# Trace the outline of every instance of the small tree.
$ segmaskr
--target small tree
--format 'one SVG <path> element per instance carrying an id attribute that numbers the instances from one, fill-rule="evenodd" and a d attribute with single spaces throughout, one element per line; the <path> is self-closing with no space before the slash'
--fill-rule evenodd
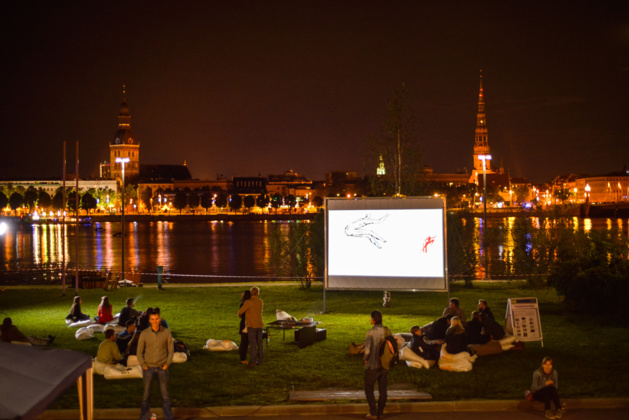
<path id="1" fill-rule="evenodd" d="M 52 199 L 50 195 L 44 190 L 40 188 L 38 194 L 38 206 L 44 210 L 49 210 L 52 204 Z"/>
<path id="2" fill-rule="evenodd" d="M 33 186 L 29 186 L 26 190 L 24 194 L 24 204 L 30 209 L 28 210 L 32 212 L 37 203 L 38 195 L 37 191 Z"/>
<path id="3" fill-rule="evenodd" d="M 52 206 L 54 210 L 65 210 L 65 207 L 63 201 L 63 195 L 62 191 L 58 190 L 52 199 Z"/>
<path id="4" fill-rule="evenodd" d="M 268 206 L 270 200 L 268 195 L 266 194 L 261 194 L 256 197 L 256 206 L 260 208 L 263 208 Z"/>
<path id="5" fill-rule="evenodd" d="M 187 195 L 185 192 L 181 191 L 177 191 L 175 194 L 173 202 L 173 207 L 178 210 L 182 213 L 183 209 L 185 209 L 188 203 L 187 202 Z"/>
<path id="6" fill-rule="evenodd" d="M 147 211 L 151 212 L 153 207 L 152 202 L 153 192 L 151 187 L 147 187 L 142 190 L 141 195 L 142 202 L 143 202 L 147 210 Z"/>
<path id="7" fill-rule="evenodd" d="M 207 210 L 212 207 L 212 195 L 208 192 L 204 192 L 201 197 L 200 204 L 205 210 L 205 211 L 207 215 Z"/>
<path id="8" fill-rule="evenodd" d="M 90 210 L 94 210 L 96 208 L 97 204 L 96 198 L 89 192 L 86 192 L 81 198 L 81 207 L 84 211 L 85 209 L 88 214 Z"/>
<path id="9" fill-rule="evenodd" d="M 282 204 L 282 196 L 278 193 L 274 193 L 270 201 L 271 207 L 275 209 L 275 213 L 277 214 L 277 210 Z"/>
<path id="10" fill-rule="evenodd" d="M 9 200 L 5 194 L 4 192 L 0 192 L 0 210 L 6 208 L 9 202 Z"/>
<path id="11" fill-rule="evenodd" d="M 256 200 L 252 195 L 246 195 L 243 200 L 243 204 L 247 211 L 248 212 L 250 212 L 250 209 L 255 206 Z"/>
<path id="12" fill-rule="evenodd" d="M 293 209 L 294 209 L 296 202 L 296 198 L 294 195 L 290 194 L 285 197 L 285 204 L 289 207 L 289 211 L 291 214 Z"/>
<path id="13" fill-rule="evenodd" d="M 197 208 L 199 206 L 200 200 L 198 193 L 194 192 L 190 192 L 187 197 L 187 202 L 190 209 L 193 210 Z"/>
<path id="14" fill-rule="evenodd" d="M 223 191 L 221 191 L 217 193 L 215 200 L 215 205 L 220 209 L 222 209 L 226 207 L 228 203 L 228 198 L 227 194 Z"/>
<path id="15" fill-rule="evenodd" d="M 9 204 L 14 213 L 17 209 L 22 207 L 24 203 L 24 199 L 22 195 L 17 192 L 14 192 L 9 198 Z"/>
<path id="16" fill-rule="evenodd" d="M 241 196 L 238 194 L 232 194 L 230 197 L 229 205 L 231 209 L 235 212 L 242 208 L 243 201 Z"/>
<path id="17" fill-rule="evenodd" d="M 312 199 L 311 203 L 312 203 L 313 206 L 318 207 L 318 208 L 323 206 L 324 200 L 323 202 L 323 198 L 318 195 L 315 195 Z"/>

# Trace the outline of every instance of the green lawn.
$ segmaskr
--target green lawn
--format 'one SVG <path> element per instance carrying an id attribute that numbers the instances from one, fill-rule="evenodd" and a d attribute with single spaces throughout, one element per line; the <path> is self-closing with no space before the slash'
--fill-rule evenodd
<path id="1" fill-rule="evenodd" d="M 158 306 L 176 338 L 189 344 L 193 354 L 187 363 L 171 366 L 170 388 L 174 406 L 266 405 L 287 402 L 289 390 L 313 390 L 327 388 L 362 389 L 363 366 L 360 357 L 346 355 L 346 347 L 351 342 L 362 342 L 369 325 L 369 313 L 376 308 L 383 312 L 384 322 L 395 332 L 407 332 L 413 324 L 423 325 L 438 317 L 447 303 L 447 293 L 392 293 L 392 308 L 381 308 L 382 292 L 326 292 L 326 314 L 319 314 L 323 309 L 323 294 L 320 284 L 307 291 L 295 286 L 261 285 L 261 297 L 265 303 L 264 318 L 266 322 L 275 321 L 275 308 L 282 309 L 298 318 L 312 316 L 327 329 L 327 340 L 301 350 L 294 344 L 291 331 L 283 342 L 281 332 L 273 331 L 263 365 L 250 369 L 239 363 L 238 352 L 209 352 L 202 349 L 207 339 L 229 339 L 239 343 L 237 310 L 240 296 L 245 287 L 178 287 L 167 285 L 161 291 L 153 287 L 116 290 L 108 293 L 116 314 L 123 306 L 126 298 L 142 295 L 137 307 Z M 625 324 L 613 323 L 605 318 L 564 313 L 559 299 L 553 290 L 539 291 L 517 287 L 522 283 L 486 283 L 470 288 L 454 287 L 450 295 L 459 297 L 468 317 L 479 298 L 487 299 L 497 318 L 503 318 L 507 298 L 534 296 L 539 299 L 544 343 L 527 343 L 525 350 L 478 358 L 471 372 L 459 373 L 409 368 L 403 363 L 390 372 L 389 384 L 409 383 L 440 401 L 474 399 L 519 399 L 529 387 L 533 370 L 540 365 L 543 356 L 551 355 L 560 374 L 560 394 L 564 397 L 629 397 L 629 378 L 626 374 L 629 364 L 624 356 L 629 350 L 629 331 Z M 71 305 L 73 290 L 62 298 L 59 288 L 35 287 L 11 287 L 0 295 L 0 312 L 13 318 L 14 322 L 25 334 L 57 335 L 54 347 L 75 349 L 95 355 L 103 334 L 87 341 L 77 341 L 74 337 L 75 328 L 66 328 L 64 320 Z M 142 393 L 142 380 L 109 381 L 95 374 L 95 408 L 139 407 Z M 93 316 L 104 290 L 82 290 L 83 311 Z M 77 391 L 74 387 L 55 403 L 54 408 L 77 407 Z"/>

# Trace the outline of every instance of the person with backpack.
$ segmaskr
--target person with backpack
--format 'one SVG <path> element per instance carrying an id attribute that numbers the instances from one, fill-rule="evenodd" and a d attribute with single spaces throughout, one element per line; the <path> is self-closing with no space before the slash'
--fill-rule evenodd
<path id="1" fill-rule="evenodd" d="M 381 352 L 384 343 L 386 345 L 386 337 L 391 335 L 390 330 L 382 325 L 382 313 L 376 310 L 371 313 L 371 318 L 370 322 L 374 326 L 366 332 L 364 360 L 365 368 L 364 381 L 365 393 L 369 408 L 369 413 L 364 417 L 368 419 L 378 419 L 382 417 L 387 398 L 387 392 L 388 370 L 390 366 L 383 367 L 381 360 Z M 378 381 L 379 391 L 379 398 L 377 406 L 376 404 L 374 390 L 374 385 Z M 394 352 L 397 353 L 397 347 Z"/>

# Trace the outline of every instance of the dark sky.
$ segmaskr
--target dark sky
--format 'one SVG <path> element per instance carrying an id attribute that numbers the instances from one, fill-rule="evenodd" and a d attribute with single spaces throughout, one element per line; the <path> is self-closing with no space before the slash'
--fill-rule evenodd
<path id="1" fill-rule="evenodd" d="M 98 162 L 109 158 L 108 145 L 116 131 L 123 84 L 127 85 L 127 99 L 132 115 L 131 126 L 141 144 L 141 163 L 179 164 L 186 160 L 195 178 L 265 175 L 293 170 L 312 179 L 322 179 L 329 170 L 375 171 L 375 166 L 363 166 L 369 137 L 379 133 L 385 121 L 386 105 L 395 90 L 405 84 L 417 124 L 417 136 L 424 150 L 424 163 L 443 173 L 471 167 L 480 73 L 482 68 L 490 145 L 495 164 L 501 161 L 513 176 L 525 176 L 535 182 L 550 181 L 556 174 L 579 173 L 599 174 L 622 169 L 629 161 L 629 1 L 341 1 L 26 1 L 1 1 L 2 58 L 0 88 L 0 178 L 30 178 L 61 175 L 63 140 L 71 151 L 80 140 L 81 175 L 98 175 Z"/>

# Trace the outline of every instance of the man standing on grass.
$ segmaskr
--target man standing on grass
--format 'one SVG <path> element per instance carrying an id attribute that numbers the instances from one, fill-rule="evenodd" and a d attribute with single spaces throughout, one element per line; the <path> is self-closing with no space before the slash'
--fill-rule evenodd
<path id="1" fill-rule="evenodd" d="M 141 332 L 139 339 L 137 350 L 137 358 L 143 370 L 144 392 L 141 408 L 141 415 L 140 420 L 148 420 L 150 413 L 150 398 L 152 383 L 155 377 L 157 377 L 160 387 L 162 399 L 163 412 L 165 420 L 173 420 L 172 403 L 168 391 L 168 368 L 172 362 L 174 351 L 173 339 L 170 331 L 161 325 L 161 317 L 159 308 L 154 308 L 149 314 L 149 319 L 150 327 Z"/>
<path id="2" fill-rule="evenodd" d="M 262 337 L 264 326 L 262 318 L 263 302 L 259 297 L 259 287 L 251 287 L 251 299 L 245 300 L 238 312 L 238 316 L 245 314 L 245 324 L 247 331 L 250 348 L 251 359 L 248 365 L 253 367 L 262 363 L 263 359 L 263 342 Z"/>
<path id="3" fill-rule="evenodd" d="M 364 358 L 365 368 L 364 383 L 366 398 L 369 405 L 369 413 L 364 417 L 368 419 L 378 419 L 383 417 L 383 413 L 387 398 L 387 391 L 388 371 L 381 365 L 379 352 L 381 345 L 385 338 L 385 328 L 382 324 L 382 313 L 374 310 L 371 314 L 371 324 L 374 326 L 366 333 Z M 374 387 L 376 380 L 379 385 L 379 397 L 377 407 L 374 392 Z"/>

